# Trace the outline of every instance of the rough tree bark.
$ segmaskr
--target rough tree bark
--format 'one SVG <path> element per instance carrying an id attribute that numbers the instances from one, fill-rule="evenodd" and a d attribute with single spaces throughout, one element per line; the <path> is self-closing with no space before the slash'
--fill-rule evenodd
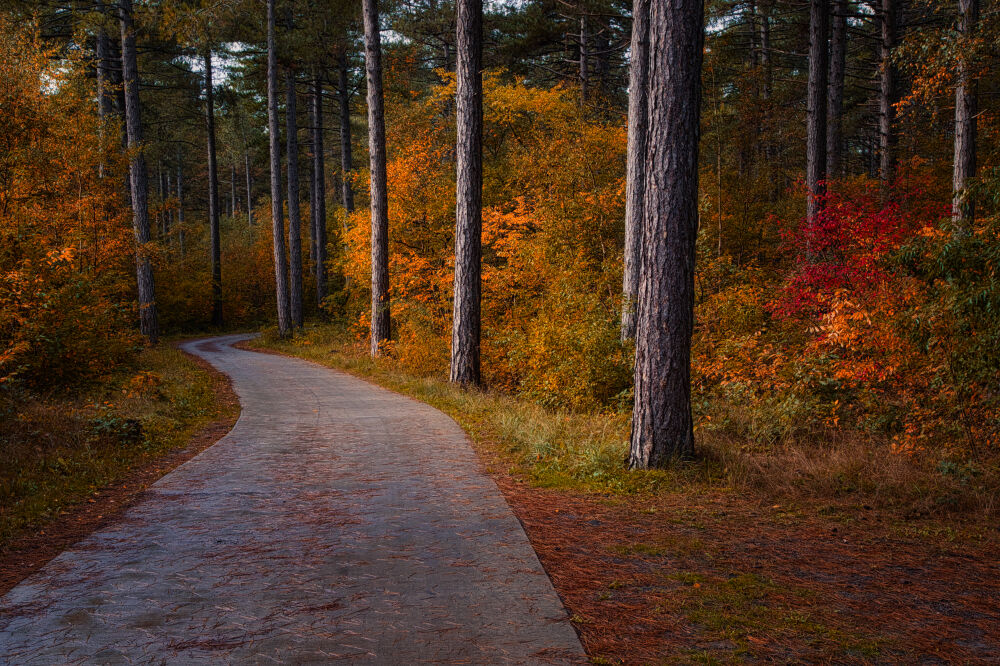
<path id="1" fill-rule="evenodd" d="M 976 157 L 977 121 L 978 98 L 977 82 L 973 77 L 966 55 L 961 53 L 958 62 L 958 72 L 955 96 L 955 129 L 953 171 L 953 205 L 952 216 L 962 229 L 968 229 L 975 217 L 975 203 L 967 189 L 968 181 L 976 176 Z M 979 17 L 979 0 L 959 0 L 958 4 L 960 13 L 959 32 L 964 40 L 968 40 L 976 31 Z"/>
<path id="2" fill-rule="evenodd" d="M 247 215 L 248 228 L 252 228 L 254 223 L 253 216 L 253 208 L 252 193 L 253 181 L 250 163 L 250 159 L 248 151 L 244 150 L 244 162 L 246 181 Z"/>
<path id="3" fill-rule="evenodd" d="M 313 219 L 314 256 L 317 304 L 321 304 L 327 293 L 326 263 L 327 259 L 326 236 L 326 203 L 322 95 L 322 83 L 318 76 L 313 83 L 312 109 L 313 113 L 312 123 L 313 131 L 313 173 L 314 205 L 315 213 Z"/>
<path id="4" fill-rule="evenodd" d="M 881 0 L 879 10 L 880 15 L 879 76 L 879 92 L 878 96 L 879 114 L 879 178 L 882 201 L 887 202 L 894 175 L 894 164 L 892 126 L 894 115 L 893 97 L 894 91 L 894 69 L 891 58 L 895 40 L 896 24 L 896 0 Z"/>
<path id="5" fill-rule="evenodd" d="M 290 334 L 291 326 L 287 273 L 288 269 L 285 245 L 283 212 L 281 188 L 281 157 L 278 113 L 277 64 L 275 38 L 275 0 L 267 0 L 267 52 L 268 129 L 269 139 L 271 207 L 272 217 L 273 247 L 276 287 L 276 300 L 279 335 L 284 337 Z"/>
<path id="6" fill-rule="evenodd" d="M 807 111 L 807 157 L 806 174 L 807 196 L 807 224 L 812 227 L 822 206 L 822 198 L 825 193 L 826 144 L 828 55 L 827 44 L 829 9 L 829 0 L 810 0 L 810 36 Z"/>
<path id="7" fill-rule="evenodd" d="M 221 259 L 220 216 L 219 188 L 217 162 L 212 69 L 212 58 L 210 49 L 204 53 L 205 79 L 206 115 L 208 166 L 209 202 L 210 246 L 212 301 L 212 325 L 217 328 L 223 327 L 223 313 Z"/>
<path id="8" fill-rule="evenodd" d="M 299 200 L 297 113 L 295 83 L 293 73 L 289 70 L 286 74 L 286 141 L 288 215 L 288 249 L 290 261 L 290 312 L 292 324 L 301 327 L 304 322 L 303 314 L 301 234 L 301 220 Z"/>
<path id="9" fill-rule="evenodd" d="M 827 116 L 828 120 L 826 150 L 826 172 L 828 179 L 841 174 L 842 148 L 842 117 L 847 45 L 847 20 L 848 0 L 834 0 L 830 45 L 829 83 Z"/>
<path id="10" fill-rule="evenodd" d="M 178 244 L 181 257 L 183 259 L 185 252 L 184 204 L 183 187 L 183 171 L 181 155 L 178 151 L 178 158 L 176 170 L 176 194 L 178 202 L 177 207 L 177 214 Z"/>
<path id="11" fill-rule="evenodd" d="M 643 264 L 639 286 L 633 417 L 630 448 L 627 463 L 630 468 L 660 467 L 674 458 L 693 455 L 694 443 L 690 401 L 690 350 L 693 325 L 695 244 L 698 222 L 698 147 L 700 123 L 700 81 L 703 52 L 703 0 L 675 0 L 652 3 L 650 16 L 649 101 L 646 160 L 647 170 L 644 207 Z"/>
<path id="12" fill-rule="evenodd" d="M 450 380 L 463 386 L 480 384 L 481 278 L 482 242 L 482 130 L 483 126 L 482 91 L 482 0 L 457 0 L 457 18 L 456 167 L 457 171 L 454 293 Z"/>
<path id="13" fill-rule="evenodd" d="M 109 91 L 111 80 L 111 48 L 108 34 L 103 25 L 98 26 L 95 39 L 96 71 L 96 77 L 98 104 L 98 112 L 102 134 L 105 126 L 110 120 L 113 115 L 113 104 L 111 95 Z M 98 0 L 95 5 L 97 10 L 102 16 L 102 21 L 105 11 L 104 3 Z M 101 169 L 103 175 L 103 163 Z"/>
<path id="14" fill-rule="evenodd" d="M 349 175 L 353 168 L 351 135 L 350 94 L 348 75 L 348 64 L 346 51 L 342 51 L 338 59 L 338 89 L 340 120 L 340 138 L 342 183 L 342 201 L 346 212 L 351 213 L 354 209 L 354 197 Z"/>
<path id="15" fill-rule="evenodd" d="M 148 209 L 148 179 L 147 166 L 142 148 L 142 136 L 136 48 L 132 0 L 119 0 L 119 17 L 121 32 L 121 47 L 126 135 L 130 158 L 129 171 L 130 189 L 133 212 L 133 228 L 137 246 L 136 259 L 140 330 L 150 343 L 157 343 L 159 334 L 153 273 L 148 251 L 150 240 L 150 231 Z"/>
<path id="16" fill-rule="evenodd" d="M 371 206 L 372 300 L 370 350 L 372 357 L 380 356 L 383 342 L 390 339 L 390 312 L 388 258 L 388 235 L 386 154 L 381 55 L 381 45 L 378 0 L 363 0 L 364 32 L 369 130 L 370 176 Z"/>
<path id="17" fill-rule="evenodd" d="M 586 15 L 581 15 L 579 21 L 579 74 L 581 89 L 581 104 L 587 103 L 589 95 L 589 52 L 588 37 Z"/>
<path id="18" fill-rule="evenodd" d="M 635 0 L 633 7 L 633 19 L 631 41 L 631 61 L 629 67 L 628 130 L 624 260 L 621 335 L 623 341 L 635 338 L 636 302 L 641 264 L 644 189 L 646 166 L 646 143 L 648 100 L 647 84 L 649 63 L 649 0 Z"/>

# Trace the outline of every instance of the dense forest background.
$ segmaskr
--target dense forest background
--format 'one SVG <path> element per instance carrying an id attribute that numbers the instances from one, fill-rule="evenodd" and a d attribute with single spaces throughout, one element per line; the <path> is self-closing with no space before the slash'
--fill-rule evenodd
<path id="1" fill-rule="evenodd" d="M 732 446 L 763 454 L 792 440 L 861 442 L 872 450 L 923 456 L 948 469 L 994 455 L 1000 440 L 1000 237 L 997 114 L 997 15 L 994 1 L 714 0 L 707 3 L 701 125 L 693 387 L 696 433 L 724 433 Z M 141 349 L 135 255 L 151 263 L 159 327 L 166 335 L 272 326 L 276 308 L 268 139 L 264 3 L 245 0 L 140 0 L 134 7 L 143 142 L 124 148 L 125 105 L 118 5 L 97 1 L 5 2 L 0 19 L 0 393 L 6 415 L 28 396 L 97 381 Z M 621 336 L 631 6 L 612 0 L 535 1 L 487 5 L 485 20 L 482 369 L 485 386 L 562 411 L 619 413 L 630 411 L 633 349 Z M 340 1 L 300 0 L 276 3 L 283 180 L 285 215 L 291 227 L 291 290 L 302 295 L 302 322 L 329 321 L 364 345 L 371 318 L 368 143 L 360 6 Z M 382 6 L 392 337 L 384 361 L 418 376 L 448 376 L 455 223 L 455 6 L 445 0 L 418 0 Z M 140 149 L 148 168 L 150 239 L 136 246 L 126 173 Z M 976 130 L 962 145 L 974 158 L 957 188 L 956 92 L 962 82 Z M 817 4 L 825 8 L 823 81 L 810 80 L 810 31 Z M 820 147 L 806 122 L 809 85 L 822 85 L 826 113 Z M 820 161 L 823 207 L 806 223 L 807 159 Z"/>

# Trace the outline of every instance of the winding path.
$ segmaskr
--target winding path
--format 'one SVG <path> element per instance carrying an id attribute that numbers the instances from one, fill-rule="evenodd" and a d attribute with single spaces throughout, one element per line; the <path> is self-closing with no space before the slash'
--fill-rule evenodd
<path id="1" fill-rule="evenodd" d="M 301 360 L 237 349 L 230 345 L 249 336 L 229 336 L 187 343 L 185 347 L 231 377 L 244 410 L 231 434 L 157 482 L 118 523 L 100 530 L 60 556 L 0 599 L 0 663 L 323 663 L 335 660 L 385 664 L 448 663 L 581 663 L 586 658 L 561 604 L 525 535 L 494 483 L 478 470 L 476 457 L 460 428 L 440 411 L 354 378 Z"/>

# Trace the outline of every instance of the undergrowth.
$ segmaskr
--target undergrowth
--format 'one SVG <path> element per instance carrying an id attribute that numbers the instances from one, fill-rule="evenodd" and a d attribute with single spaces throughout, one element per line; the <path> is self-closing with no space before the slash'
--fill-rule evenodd
<path id="1" fill-rule="evenodd" d="M 217 402 L 212 376 L 179 351 L 165 344 L 142 351 L 134 363 L 119 369 L 73 394 L 36 395 L 8 386 L 0 390 L 0 550 L 21 532 L 46 522 L 144 462 L 186 445 L 194 431 L 221 416 L 224 407 Z"/>

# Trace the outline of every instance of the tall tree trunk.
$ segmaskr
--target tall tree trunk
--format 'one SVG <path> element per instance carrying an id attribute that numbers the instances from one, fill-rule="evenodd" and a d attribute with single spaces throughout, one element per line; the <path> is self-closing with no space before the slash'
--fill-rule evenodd
<path id="1" fill-rule="evenodd" d="M 640 280 L 636 346 L 634 403 L 628 467 L 633 468 L 662 467 L 673 458 L 693 455 L 694 443 L 690 399 L 690 351 L 693 326 L 695 245 L 698 222 L 698 148 L 700 124 L 700 81 L 703 52 L 703 0 L 678 0 L 651 3 L 648 123 L 642 271 Z"/>
<path id="2" fill-rule="evenodd" d="M 581 15 L 579 21 L 579 73 L 581 89 L 581 104 L 586 103 L 589 96 L 589 52 L 587 25 L 586 15 Z"/>
<path id="3" fill-rule="evenodd" d="M 966 231 L 975 219 L 975 202 L 967 189 L 969 180 L 976 176 L 977 111 L 978 107 L 977 81 L 973 77 L 967 55 L 960 53 L 958 61 L 958 72 L 955 96 L 955 129 L 953 171 L 953 219 Z M 979 0 L 959 0 L 960 19 L 959 24 L 959 32 L 967 48 L 968 40 L 976 33 L 979 16 Z"/>
<path id="4" fill-rule="evenodd" d="M 763 93 L 762 95 L 765 100 L 770 99 L 772 90 L 773 76 L 771 64 L 770 29 L 770 12 L 771 4 L 770 0 L 761 0 L 759 6 L 760 58 L 759 62 L 763 72 Z"/>
<path id="5" fill-rule="evenodd" d="M 879 89 L 879 176 L 881 196 L 883 203 L 888 200 L 894 174 L 894 164 L 892 128 L 894 113 L 893 99 L 894 83 L 894 69 L 891 58 L 895 40 L 896 20 L 896 0 L 880 0 L 880 21 L 881 35 L 879 53 L 880 66 Z"/>
<path id="6" fill-rule="evenodd" d="M 317 303 L 321 304 L 327 293 L 326 263 L 327 259 L 326 238 L 326 206 L 323 122 L 322 95 L 322 81 L 317 77 L 313 83 L 313 176 L 315 196 L 314 234 L 315 256 L 315 270 Z"/>
<path id="7" fill-rule="evenodd" d="M 290 265 L 290 313 L 293 325 L 302 326 L 304 322 L 303 314 L 301 234 L 301 221 L 299 199 L 298 152 L 297 129 L 297 113 L 294 75 L 289 70 L 286 74 L 286 117 L 288 213 L 289 223 L 288 233 Z"/>
<path id="8" fill-rule="evenodd" d="M 111 82 L 111 48 L 108 34 L 102 23 L 98 28 L 95 39 L 96 71 L 96 77 L 98 104 L 98 111 L 101 136 L 104 137 L 105 128 L 113 115 L 113 104 L 110 92 Z M 101 14 L 101 19 L 103 22 L 105 10 L 104 3 L 98 0 L 96 4 L 97 11 Z M 102 159 L 99 169 L 100 177 L 104 176 L 105 166 Z"/>
<path id="9" fill-rule="evenodd" d="M 806 168 L 807 202 L 807 224 L 812 227 L 822 207 L 822 198 L 825 193 L 826 141 L 826 131 L 827 115 L 826 111 L 828 64 L 827 42 L 829 10 L 829 0 L 810 0 L 810 38 L 807 113 L 807 163 Z"/>
<path id="10" fill-rule="evenodd" d="M 230 217 L 234 217 L 238 207 L 237 202 L 237 195 L 236 180 L 237 172 L 235 162 L 231 162 L 230 167 L 230 183 L 231 187 L 230 208 Z"/>
<path id="11" fill-rule="evenodd" d="M 834 0 L 830 49 L 828 105 L 827 112 L 828 123 L 826 149 L 826 174 L 829 179 L 841 174 L 842 144 L 842 114 L 846 63 L 847 27 L 846 15 L 848 8 L 848 0 Z"/>
<path id="12" fill-rule="evenodd" d="M 288 263 L 286 254 L 281 185 L 281 156 L 278 112 L 277 65 L 275 35 L 275 0 L 267 0 L 267 48 L 268 52 L 267 71 L 269 152 L 270 156 L 270 181 L 274 262 L 276 285 L 276 301 L 279 336 L 286 337 L 291 331 L 288 283 Z"/>
<path id="13" fill-rule="evenodd" d="M 483 112 L 482 107 L 482 0 L 457 0 L 457 110 L 456 125 L 457 135 L 456 154 L 457 182 L 454 290 L 450 380 L 461 385 L 479 385 L 481 380 L 480 363 L 482 224 L 482 145 Z"/>
<path id="14" fill-rule="evenodd" d="M 251 169 L 249 153 L 245 149 L 244 154 L 244 163 L 246 182 L 247 214 L 248 228 L 252 229 L 254 224 L 253 215 L 253 204 L 252 195 L 253 181 Z"/>
<path id="15" fill-rule="evenodd" d="M 183 170 L 180 151 L 178 154 L 178 160 L 176 170 L 176 183 L 177 211 L 178 244 L 181 257 L 183 259 L 185 252 L 184 204 L 183 189 Z"/>
<path id="16" fill-rule="evenodd" d="M 371 194 L 371 240 L 372 300 L 370 350 L 373 357 L 380 356 L 382 343 L 390 338 L 390 317 L 388 251 L 388 217 L 386 156 L 383 90 L 382 85 L 381 46 L 378 0 L 363 0 L 365 55 L 366 62 Z"/>
<path id="17" fill-rule="evenodd" d="M 633 7 L 633 19 L 631 41 L 631 57 L 629 75 L 627 167 L 622 318 L 621 336 L 623 341 L 635 338 L 636 303 L 641 264 L 641 256 L 646 164 L 646 142 L 648 103 L 649 35 L 650 0 L 635 0 Z"/>
<path id="18" fill-rule="evenodd" d="M 210 242 L 212 301 L 212 326 L 218 328 L 223 326 L 223 309 L 222 290 L 219 185 L 217 168 L 212 63 L 211 50 L 207 48 L 204 56 L 205 76 L 206 116 L 208 167 Z"/>
<path id="19" fill-rule="evenodd" d="M 147 165 L 142 149 L 142 135 L 135 33 L 132 0 L 119 0 L 120 21 L 122 48 L 122 65 L 126 135 L 130 158 L 129 172 L 131 197 L 133 212 L 133 227 L 137 248 L 136 259 L 140 330 L 150 343 L 157 343 L 159 333 L 153 272 L 149 255 L 150 235 L 148 208 L 148 182 Z"/>
<path id="20" fill-rule="evenodd" d="M 348 78 L 348 64 L 346 51 L 342 51 L 338 59 L 338 88 L 340 120 L 340 146 L 342 181 L 341 180 L 343 206 L 348 214 L 354 211 L 354 197 L 349 175 L 353 169 L 351 133 L 350 94 Z"/>

